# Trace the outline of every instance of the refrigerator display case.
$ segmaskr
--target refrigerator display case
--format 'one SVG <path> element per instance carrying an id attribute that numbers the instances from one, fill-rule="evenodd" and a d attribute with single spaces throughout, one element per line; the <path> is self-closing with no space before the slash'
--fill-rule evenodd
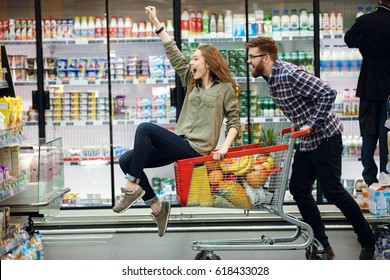
<path id="1" fill-rule="evenodd" d="M 134 135 L 137 125 L 143 122 L 152 122 L 170 129 L 174 129 L 176 117 L 180 112 L 181 85 L 164 58 L 164 51 L 159 38 L 154 33 L 144 9 L 146 3 L 130 1 L 58 1 L 36 0 L 40 5 L 42 24 L 42 43 L 37 43 L 35 37 L 17 40 L 3 39 L 0 43 L 13 48 L 9 55 L 26 55 L 26 73 L 34 72 L 37 67 L 37 47 L 42 48 L 43 88 L 50 101 L 50 108 L 46 109 L 43 121 L 39 121 L 32 104 L 31 92 L 36 90 L 39 84 L 27 73 L 25 80 L 15 80 L 15 88 L 25 101 L 25 110 L 29 112 L 25 133 L 30 136 L 39 135 L 42 130 L 47 138 L 62 138 L 63 144 L 65 187 L 72 189 L 61 206 L 65 209 L 111 208 L 125 181 L 123 174 L 118 165 L 120 155 L 133 147 Z M 280 48 L 279 58 L 289 61 L 326 80 L 340 92 L 345 88 L 353 88 L 357 75 L 327 75 L 328 69 L 324 66 L 326 46 L 342 46 L 344 32 L 353 22 L 358 6 L 374 6 L 373 1 L 361 1 L 357 3 L 338 3 L 334 1 L 231 1 L 152 1 L 146 4 L 156 6 L 159 17 L 188 58 L 199 44 L 215 44 L 226 57 L 232 75 L 241 88 L 239 97 L 243 134 L 235 140 L 235 145 L 257 143 L 261 128 L 280 128 L 291 125 L 273 103 L 268 93 L 266 82 L 262 78 L 252 79 L 247 60 L 245 42 L 258 35 L 273 36 Z M 176 204 L 175 197 L 173 165 L 146 171 L 159 196 Z M 2 20 L 37 18 L 36 7 L 29 1 L 3 1 Z M 337 12 L 335 32 L 324 32 L 323 18 L 326 11 L 341 11 L 343 16 L 343 31 L 337 28 Z M 346 136 L 355 135 L 357 128 L 356 115 L 342 117 L 346 131 Z M 183 23 L 184 19 L 188 21 L 187 30 Z"/>

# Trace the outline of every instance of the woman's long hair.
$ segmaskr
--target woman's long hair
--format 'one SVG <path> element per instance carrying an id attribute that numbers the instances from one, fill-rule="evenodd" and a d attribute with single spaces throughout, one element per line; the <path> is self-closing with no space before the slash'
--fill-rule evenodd
<path id="1" fill-rule="evenodd" d="M 205 61 L 209 66 L 211 76 L 213 81 L 218 78 L 221 82 L 229 82 L 232 86 L 235 91 L 236 96 L 238 97 L 239 87 L 232 78 L 229 72 L 228 66 L 226 61 L 221 54 L 217 48 L 213 45 L 201 45 L 197 48 L 200 50 Z M 201 81 L 199 80 L 192 79 L 187 89 L 187 93 L 191 92 L 195 86 L 196 82 L 197 83 Z"/>

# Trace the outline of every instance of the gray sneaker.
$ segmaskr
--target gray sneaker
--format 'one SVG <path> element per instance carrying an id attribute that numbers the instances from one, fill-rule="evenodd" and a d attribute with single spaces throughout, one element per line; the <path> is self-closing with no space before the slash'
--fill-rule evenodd
<path id="1" fill-rule="evenodd" d="M 164 201 L 162 203 L 160 211 L 156 214 L 152 213 L 151 215 L 155 221 L 157 225 L 158 229 L 158 234 L 161 238 L 164 235 L 167 229 L 168 222 L 170 213 L 171 206 L 169 202 Z"/>
<path id="2" fill-rule="evenodd" d="M 121 189 L 122 193 L 121 197 L 119 198 L 119 202 L 113 207 L 113 211 L 117 213 L 122 213 L 129 209 L 132 205 L 144 196 L 145 192 L 141 187 L 139 187 L 131 193 L 127 188 L 122 187 Z"/>

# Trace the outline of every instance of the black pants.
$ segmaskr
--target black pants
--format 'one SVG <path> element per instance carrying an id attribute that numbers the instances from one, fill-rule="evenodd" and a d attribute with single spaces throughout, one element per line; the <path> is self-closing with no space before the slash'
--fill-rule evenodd
<path id="1" fill-rule="evenodd" d="M 154 192 L 144 171 L 144 168 L 151 168 L 164 166 L 172 163 L 177 160 L 200 156 L 190 145 L 188 141 L 172 132 L 160 126 L 150 123 L 142 123 L 136 129 L 134 145 L 134 149 L 127 152 L 122 155 L 119 160 L 119 164 L 124 174 L 128 174 L 141 180 L 139 184 L 145 191 L 145 195 L 143 197 L 144 202 L 149 205 L 157 200 Z"/>
<path id="2" fill-rule="evenodd" d="M 324 195 L 328 202 L 337 206 L 353 227 L 355 232 L 362 247 L 374 245 L 375 241 L 374 236 L 358 205 L 354 199 L 345 189 L 341 183 L 341 157 L 343 145 L 341 135 L 336 135 L 323 141 L 315 150 L 308 152 L 303 152 L 299 150 L 295 153 L 290 184 L 290 191 L 296 202 L 304 221 L 310 225 L 313 229 L 315 237 L 326 248 L 329 244 L 324 225 L 321 219 L 321 215 L 314 198 L 312 195 L 312 186 L 315 180 L 321 185 Z"/>
<path id="3" fill-rule="evenodd" d="M 378 173 L 378 167 L 374 159 L 374 155 L 379 140 L 379 149 L 380 153 L 379 162 L 379 172 L 386 172 L 386 167 L 388 159 L 387 132 L 390 130 L 384 126 L 387 118 L 387 110 L 386 101 L 376 101 L 360 99 L 359 117 L 359 121 L 362 138 L 362 146 L 361 157 L 363 168 L 362 177 L 368 185 L 378 181 L 377 177 Z"/>

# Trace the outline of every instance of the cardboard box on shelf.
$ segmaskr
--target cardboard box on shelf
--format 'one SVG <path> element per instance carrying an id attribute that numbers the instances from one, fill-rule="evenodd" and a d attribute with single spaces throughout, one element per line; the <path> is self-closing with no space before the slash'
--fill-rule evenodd
<path id="1" fill-rule="evenodd" d="M 370 186 L 368 191 L 369 193 L 368 203 L 369 205 L 369 212 L 374 215 L 377 216 L 389 216 L 389 212 L 390 190 L 390 185 L 382 185 L 378 183 L 375 183 Z"/>

